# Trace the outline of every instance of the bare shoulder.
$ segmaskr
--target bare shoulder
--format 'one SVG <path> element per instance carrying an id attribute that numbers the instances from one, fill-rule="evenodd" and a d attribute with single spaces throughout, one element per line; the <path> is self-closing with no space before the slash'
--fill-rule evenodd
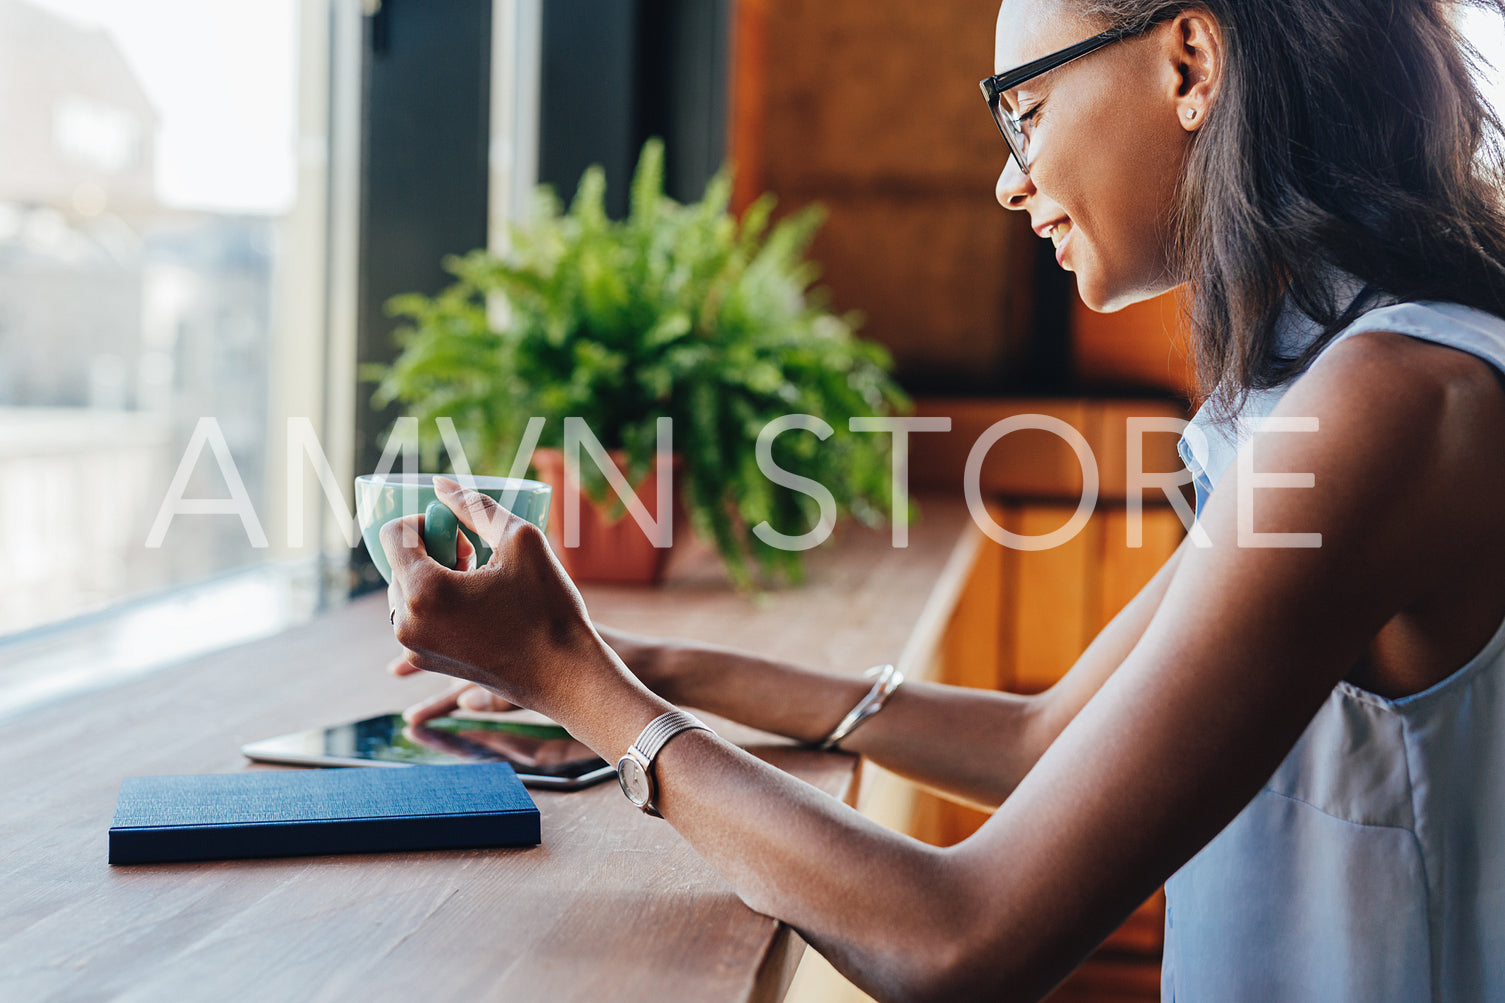
<path id="1" fill-rule="evenodd" d="M 1440 581 L 1451 580 L 1451 569 L 1505 551 L 1505 530 L 1498 515 L 1505 500 L 1505 455 L 1498 446 L 1505 437 L 1505 382 L 1490 363 L 1465 351 L 1392 332 L 1365 332 L 1339 342 L 1291 387 L 1274 414 L 1316 417 L 1319 432 L 1270 448 L 1265 454 L 1279 464 L 1282 452 L 1295 470 L 1316 472 L 1316 484 L 1310 501 L 1330 511 L 1333 533 L 1347 524 L 1370 536 L 1370 542 L 1405 550 L 1404 538 L 1425 535 L 1425 555 Z"/>
<path id="2" fill-rule="evenodd" d="M 1505 381 L 1488 361 L 1460 349 L 1398 333 L 1375 331 L 1353 335 L 1332 348 L 1292 390 L 1314 392 L 1343 403 L 1394 412 L 1426 429 L 1469 418 L 1471 424 L 1495 418 L 1505 423 Z M 1500 432 L 1499 426 L 1478 429 L 1482 432 Z M 1455 433 L 1469 430 L 1454 428 Z"/>
<path id="3" fill-rule="evenodd" d="M 1276 413 L 1320 416 L 1335 434 L 1323 437 L 1342 441 L 1344 449 L 1372 449 L 1396 464 L 1414 464 L 1413 473 L 1463 475 L 1463 470 L 1505 466 L 1498 444 L 1505 435 L 1505 381 L 1487 360 L 1458 349 L 1397 333 L 1378 331 L 1353 335 L 1332 348 L 1291 388 Z"/>

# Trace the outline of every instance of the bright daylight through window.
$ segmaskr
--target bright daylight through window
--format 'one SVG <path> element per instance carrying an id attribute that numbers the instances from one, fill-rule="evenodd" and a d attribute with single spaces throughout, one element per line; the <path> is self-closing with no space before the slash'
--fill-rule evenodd
<path id="1" fill-rule="evenodd" d="M 1472 44 L 1488 65 L 1480 67 L 1484 85 L 1484 92 L 1498 114 L 1505 114 L 1505 25 L 1496 13 L 1467 6 L 1463 10 L 1461 25 L 1464 35 Z"/>
<path id="2" fill-rule="evenodd" d="M 287 416 L 305 416 L 326 431 L 329 226 L 329 153 L 331 0 L 0 0 L 0 118 L 6 139 L 0 162 L 0 582 L 0 637 L 253 565 L 267 566 L 301 556 L 286 547 L 283 459 Z M 252 548 L 241 520 L 225 516 L 179 517 L 156 548 L 146 545 L 151 526 L 196 425 L 212 416 L 272 545 Z M 187 498 L 225 498 L 234 490 L 206 448 L 184 493 Z"/>

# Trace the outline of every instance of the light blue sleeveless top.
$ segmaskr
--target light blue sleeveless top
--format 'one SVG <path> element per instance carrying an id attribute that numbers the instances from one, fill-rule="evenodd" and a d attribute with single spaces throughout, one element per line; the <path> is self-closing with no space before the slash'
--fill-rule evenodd
<path id="1" fill-rule="evenodd" d="M 1179 1003 L 1384 1003 L 1505 1001 L 1505 627 L 1503 622 L 1482 650 L 1439 684 L 1406 698 L 1387 700 L 1343 681 L 1338 685 L 1269 782 L 1228 826 L 1169 880 L 1161 998 Z M 1380 307 L 1363 315 L 1330 344 L 1364 331 L 1394 332 L 1467 351 L 1505 372 L 1505 320 L 1453 303 L 1419 302 Z M 1207 436 L 1204 450 L 1194 434 L 1183 435 L 1180 451 L 1195 479 L 1199 513 L 1248 431 L 1212 421 L 1205 406 L 1191 422 Z M 1266 416 L 1290 384 L 1252 397 L 1240 417 Z"/>

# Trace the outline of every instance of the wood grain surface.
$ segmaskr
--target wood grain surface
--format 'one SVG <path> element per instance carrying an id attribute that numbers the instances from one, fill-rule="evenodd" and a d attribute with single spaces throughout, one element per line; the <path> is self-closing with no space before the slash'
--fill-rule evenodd
<path id="1" fill-rule="evenodd" d="M 107 832 L 122 777 L 253 769 L 237 751 L 244 742 L 398 709 L 443 684 L 391 678 L 382 668 L 396 653 L 383 594 L 364 598 L 283 635 L 221 652 L 3 721 L 0 737 L 7 809 L 0 815 L 0 996 L 11 999 L 223 1000 L 768 1000 L 781 998 L 805 945 L 794 931 L 750 910 L 669 825 L 635 811 L 612 783 L 567 794 L 533 792 L 543 817 L 543 843 L 536 848 L 355 855 L 110 868 L 106 863 Z M 689 636 L 742 647 L 828 670 L 855 673 L 878 661 L 928 661 L 975 556 L 977 535 L 960 501 L 930 498 L 905 550 L 891 548 L 888 534 L 843 525 L 831 545 L 810 555 L 808 584 L 755 599 L 732 592 L 705 553 L 678 558 L 662 588 L 596 587 L 584 591 L 596 620 L 644 633 Z M 818 753 L 718 721 L 724 734 L 832 795 L 852 799 L 857 761 L 850 756 Z"/>

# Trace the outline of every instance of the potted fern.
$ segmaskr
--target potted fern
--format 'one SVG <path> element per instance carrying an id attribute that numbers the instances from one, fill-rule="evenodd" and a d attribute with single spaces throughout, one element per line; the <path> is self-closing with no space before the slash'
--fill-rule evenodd
<path id="1" fill-rule="evenodd" d="M 377 405 L 400 400 L 427 430 L 439 416 L 453 418 L 474 469 L 508 470 L 531 417 L 545 418 L 540 448 L 561 448 L 565 417 L 581 417 L 636 486 L 653 474 L 658 418 L 672 418 L 676 486 L 695 533 L 715 546 L 736 584 L 801 576 L 800 553 L 768 545 L 752 529 L 762 522 L 789 536 L 808 532 L 820 516 L 814 497 L 773 484 L 758 467 L 755 450 L 760 429 L 788 413 L 819 416 L 835 431 L 825 442 L 808 432 L 787 432 L 773 440 L 772 459 L 782 470 L 818 481 L 834 495 L 839 512 L 873 526 L 886 522 L 891 504 L 890 436 L 849 432 L 848 419 L 907 410 L 910 403 L 888 374 L 892 363 L 882 346 L 855 337 L 856 318 L 833 314 L 811 287 L 817 271 L 804 255 L 822 217 L 814 206 L 772 224 L 773 197 L 765 194 L 738 219 L 729 212 L 730 179 L 725 169 L 710 181 L 700 202 L 681 206 L 663 193 L 663 145 L 650 139 L 636 167 L 627 219 L 613 222 L 604 211 L 605 178 L 599 166 L 586 171 L 567 210 L 543 187 L 529 222 L 513 227 L 506 255 L 477 251 L 445 261 L 456 282 L 432 298 L 415 294 L 394 298 L 388 309 L 402 319 L 398 334 L 402 350 L 393 365 L 378 370 Z M 581 465 L 581 490 L 610 523 L 624 512 L 605 479 L 588 460 Z M 577 555 L 560 554 L 577 578 L 597 577 Z M 539 453 L 534 468 L 557 468 L 557 454 Z M 634 519 L 620 519 L 624 532 L 642 535 Z"/>

